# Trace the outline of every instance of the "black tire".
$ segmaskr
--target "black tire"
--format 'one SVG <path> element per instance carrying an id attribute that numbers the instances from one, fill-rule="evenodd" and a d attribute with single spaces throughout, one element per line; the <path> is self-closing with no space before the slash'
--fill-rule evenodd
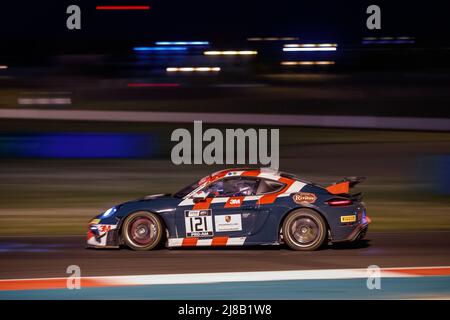
<path id="1" fill-rule="evenodd" d="M 282 228 L 283 238 L 288 247 L 294 250 L 303 251 L 312 251 L 320 248 L 323 244 L 327 236 L 327 226 L 324 220 L 320 214 L 310 209 L 303 208 L 294 211 L 289 214 L 284 221 Z"/>
<path id="2" fill-rule="evenodd" d="M 122 237 L 125 244 L 130 248 L 137 251 L 148 251 L 156 248 L 161 244 L 164 232 L 164 228 L 160 218 L 156 215 L 149 212 L 139 211 L 128 216 L 125 220 L 122 226 Z"/>

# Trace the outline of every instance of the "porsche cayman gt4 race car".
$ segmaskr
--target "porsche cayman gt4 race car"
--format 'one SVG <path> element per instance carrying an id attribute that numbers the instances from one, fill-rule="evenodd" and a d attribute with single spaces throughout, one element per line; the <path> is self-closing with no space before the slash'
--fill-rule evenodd
<path id="1" fill-rule="evenodd" d="M 230 169 L 214 173 L 201 179 L 173 194 L 148 196 L 143 199 L 128 202 L 112 207 L 90 221 L 87 239 L 88 247 L 117 247 L 125 245 L 134 250 L 150 250 L 164 245 L 168 247 L 211 246 L 275 245 L 285 243 L 290 248 L 296 250 L 315 250 L 327 242 L 358 241 L 365 236 L 370 220 L 366 213 L 361 194 L 350 194 L 350 188 L 363 181 L 364 177 L 350 177 L 327 187 L 307 182 L 291 174 L 263 169 Z"/>

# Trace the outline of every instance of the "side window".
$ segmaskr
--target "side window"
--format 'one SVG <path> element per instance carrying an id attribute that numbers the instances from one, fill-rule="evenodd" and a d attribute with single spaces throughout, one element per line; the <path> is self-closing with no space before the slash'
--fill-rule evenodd
<path id="1" fill-rule="evenodd" d="M 256 195 L 259 183 L 259 179 L 251 179 L 235 177 L 237 178 L 233 178 L 223 179 L 211 184 L 204 189 L 205 192 L 209 194 L 209 197 L 226 197 L 247 196 Z"/>
<path id="2" fill-rule="evenodd" d="M 277 181 L 262 179 L 257 190 L 257 195 L 265 194 L 279 191 L 283 188 L 285 184 Z"/>

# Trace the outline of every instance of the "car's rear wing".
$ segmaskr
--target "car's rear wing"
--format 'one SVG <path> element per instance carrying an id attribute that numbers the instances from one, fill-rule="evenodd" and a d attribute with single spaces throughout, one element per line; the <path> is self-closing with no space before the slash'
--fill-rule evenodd
<path id="1" fill-rule="evenodd" d="M 326 188 L 326 190 L 332 194 L 349 194 L 349 190 L 354 187 L 358 184 L 361 183 L 366 180 L 366 177 L 347 177 L 335 183 L 334 183 Z"/>

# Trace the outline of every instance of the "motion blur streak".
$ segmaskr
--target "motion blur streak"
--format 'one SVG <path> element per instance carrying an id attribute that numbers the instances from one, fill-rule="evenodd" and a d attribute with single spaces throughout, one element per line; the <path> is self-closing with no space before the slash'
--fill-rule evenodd
<path id="1" fill-rule="evenodd" d="M 219 67 L 170 67 L 166 68 L 167 73 L 168 72 L 217 72 L 221 70 L 221 68 Z"/>
<path id="2" fill-rule="evenodd" d="M 450 267 L 426 267 L 424 268 L 403 268 L 381 269 L 380 275 L 383 280 L 383 290 L 367 290 L 366 280 L 367 276 L 367 269 L 336 269 L 242 272 L 163 274 L 124 276 L 114 276 L 80 277 L 80 284 L 83 290 L 67 290 L 67 278 L 0 279 L 0 299 L 65 299 L 69 298 L 96 299 L 126 298 L 161 299 L 207 299 L 223 297 L 234 299 L 255 299 L 269 296 L 272 299 L 288 298 L 293 299 L 312 299 L 316 298 L 341 299 L 343 292 L 347 292 L 346 299 L 360 299 L 370 294 L 370 298 L 395 298 L 412 299 L 432 294 L 436 297 L 449 298 L 449 290 L 446 284 L 450 271 Z M 420 274 L 416 274 L 415 269 L 418 269 Z"/>
<path id="3" fill-rule="evenodd" d="M 88 286 L 95 286 L 99 287 L 110 286 L 164 285 L 181 284 L 217 283 L 226 282 L 248 282 L 271 281 L 300 280 L 350 279 L 362 279 L 367 278 L 367 269 L 320 269 L 318 270 L 300 270 L 278 271 L 236 272 L 212 273 L 170 274 L 139 275 L 131 276 L 85 277 L 81 279 Z M 44 289 L 59 288 L 65 288 L 67 278 L 37 278 L 35 279 L 12 279 L 0 280 L 0 291 L 9 290 Z M 436 267 L 413 267 L 380 269 L 381 277 L 386 278 L 421 277 L 424 276 L 450 276 L 450 267 L 444 266 Z"/>
<path id="4" fill-rule="evenodd" d="M 209 42 L 207 41 L 160 41 L 155 43 L 157 45 L 165 46 L 166 45 L 209 45 Z"/>
<path id="5" fill-rule="evenodd" d="M 401 37 L 364 37 L 361 43 L 364 45 L 371 44 L 414 44 L 415 42 L 415 38 L 413 37 L 403 36 Z"/>
<path id="6" fill-rule="evenodd" d="M 137 5 L 135 6 L 96 6 L 96 10 L 149 10 L 150 8 L 151 7 L 147 5 L 143 6 L 139 6 Z"/>
<path id="7" fill-rule="evenodd" d="M 339 116 L 305 115 L 285 114 L 281 115 L 263 114 L 235 113 L 211 113 L 189 112 L 152 112 L 130 111 L 106 111 L 76 110 L 53 110 L 31 109 L 0 109 L 0 118 L 62 120 L 77 120 L 125 122 L 148 122 L 179 123 L 190 123 L 199 119 L 209 123 L 236 124 L 267 125 L 332 127 L 349 128 L 394 129 L 441 131 L 450 131 L 450 119 L 442 118 L 385 117 L 365 116 Z"/>
<path id="8" fill-rule="evenodd" d="M 319 47 L 314 48 L 304 47 L 299 47 L 297 48 L 294 47 L 290 48 L 283 48 L 283 51 L 287 52 L 291 51 L 295 52 L 296 51 L 336 51 L 336 47 L 323 47 L 319 48 Z"/>
<path id="9" fill-rule="evenodd" d="M 251 37 L 246 39 L 249 41 L 295 41 L 300 39 L 297 37 Z"/>
<path id="10" fill-rule="evenodd" d="M 0 65 L 0 69 L 6 69 L 9 67 L 5 65 Z"/>
<path id="11" fill-rule="evenodd" d="M 70 95 L 73 93 L 69 91 L 26 91 L 21 93 L 24 95 Z"/>
<path id="12" fill-rule="evenodd" d="M 288 300 L 297 299 L 303 300 L 344 299 L 358 300 L 363 299 L 424 299 L 428 298 L 439 299 L 449 299 L 450 293 L 447 284 L 450 277 L 425 277 L 403 278 L 383 278 L 383 290 L 367 290 L 365 279 L 300 280 L 248 282 L 230 282 L 189 284 L 155 285 L 104 287 L 93 287 L 88 285 L 81 290 L 54 289 L 38 290 L 24 290 L 0 291 L 0 298 L 4 300 L 33 299 L 39 300 L 46 299 L 115 299 L 200 300 L 220 299 L 227 300 L 243 299 L 247 300 L 254 299 L 263 300 L 284 299 Z"/>
<path id="13" fill-rule="evenodd" d="M 136 47 L 132 49 L 135 51 L 144 51 L 148 52 L 153 51 L 186 51 L 187 49 L 187 47 L 178 47 L 174 46 L 176 47 Z"/>
<path id="14" fill-rule="evenodd" d="M 0 156 L 18 157 L 27 158 L 81 158 L 85 159 L 92 158 L 135 158 L 150 157 L 157 152 L 157 142 L 155 136 L 150 134 L 126 133 L 94 133 L 52 133 L 16 134 L 2 135 L 0 138 Z"/>
<path id="15" fill-rule="evenodd" d="M 324 43 L 320 44 L 287 44 L 283 47 L 288 47 L 305 48 L 312 48 L 329 47 L 337 47 L 337 44 L 327 43 Z"/>
<path id="16" fill-rule="evenodd" d="M 177 83 L 128 83 L 127 86 L 130 87 L 178 87 L 181 85 Z"/>
<path id="17" fill-rule="evenodd" d="M 288 51 L 336 51 L 338 45 L 329 43 L 324 43 L 322 44 L 286 44 L 283 49 L 283 51 L 287 52 Z"/>
<path id="18" fill-rule="evenodd" d="M 363 40 L 413 40 L 416 38 L 407 36 L 402 36 L 400 37 L 364 37 Z"/>
<path id="19" fill-rule="evenodd" d="M 281 65 L 289 66 L 302 65 L 333 65 L 336 63 L 333 61 L 285 61 L 281 62 Z"/>
<path id="20" fill-rule="evenodd" d="M 257 51 L 244 50 L 240 51 L 232 50 L 228 50 L 230 51 L 206 51 L 205 50 L 204 55 L 256 55 L 257 53 Z"/>
<path id="21" fill-rule="evenodd" d="M 72 103 L 71 98 L 18 98 L 18 104 L 23 105 L 68 105 Z"/>

